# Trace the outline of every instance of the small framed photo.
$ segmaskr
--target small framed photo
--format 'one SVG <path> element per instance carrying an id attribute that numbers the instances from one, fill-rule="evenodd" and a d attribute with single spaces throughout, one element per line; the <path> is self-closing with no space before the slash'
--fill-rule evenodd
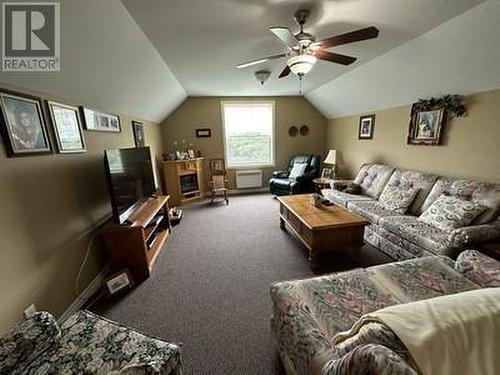
<path id="1" fill-rule="evenodd" d="M 194 159 L 195 157 L 195 150 L 191 149 L 188 149 L 188 155 L 190 159 Z"/>
<path id="2" fill-rule="evenodd" d="M 361 116 L 359 122 L 359 124 L 358 139 L 362 140 L 366 140 L 373 139 L 375 120 L 375 115 L 373 114 L 374 115 Z"/>
<path id="3" fill-rule="evenodd" d="M 135 145 L 137 147 L 145 147 L 145 140 L 143 124 L 140 122 L 136 121 L 132 121 L 133 132 Z"/>
<path id="4" fill-rule="evenodd" d="M 59 103 L 48 101 L 47 103 L 55 133 L 57 145 L 59 153 L 78 153 L 86 151 L 82 128 L 78 107 L 71 106 Z"/>
<path id="5" fill-rule="evenodd" d="M 133 288 L 132 280 L 129 271 L 126 269 L 112 275 L 104 280 L 104 285 L 108 296 L 112 296 L 118 294 L 118 293 Z"/>
<path id="6" fill-rule="evenodd" d="M 225 171 L 225 164 L 224 159 L 210 159 L 210 169 L 212 172 L 212 173 L 221 171 Z"/>
<path id="7" fill-rule="evenodd" d="M 326 179 L 330 179 L 334 176 L 332 176 L 332 171 L 334 171 L 330 168 L 323 168 L 321 176 L 321 178 Z"/>
<path id="8" fill-rule="evenodd" d="M 51 153 L 51 148 L 47 130 L 42 110 L 41 101 L 37 98 L 11 94 L 0 92 L 0 105 L 2 114 L 2 118 L 4 125 L 2 131 L 7 151 L 9 157 L 32 154 L 43 153 Z"/>
<path id="9" fill-rule="evenodd" d="M 431 110 L 419 111 L 413 105 L 410 122 L 407 143 L 417 145 L 440 145 L 446 116 L 444 108 L 437 108 Z"/>
<path id="10" fill-rule="evenodd" d="M 199 138 L 206 138 L 211 137 L 211 129 L 209 128 L 200 128 L 196 129 L 196 137 Z"/>
<path id="11" fill-rule="evenodd" d="M 121 132 L 120 121 L 118 116 L 104 113 L 93 110 L 86 108 L 82 108 L 83 116 L 85 123 L 85 129 L 88 130 L 107 132 Z"/>

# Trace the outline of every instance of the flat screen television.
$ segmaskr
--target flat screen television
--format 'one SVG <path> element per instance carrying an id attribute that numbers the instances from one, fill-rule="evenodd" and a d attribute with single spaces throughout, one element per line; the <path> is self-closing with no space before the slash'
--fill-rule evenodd
<path id="1" fill-rule="evenodd" d="M 120 224 L 126 222 L 131 213 L 145 200 L 156 192 L 152 163 L 150 151 L 149 147 L 133 148 L 110 150 L 105 150 L 104 160 L 110 195 L 114 221 Z"/>

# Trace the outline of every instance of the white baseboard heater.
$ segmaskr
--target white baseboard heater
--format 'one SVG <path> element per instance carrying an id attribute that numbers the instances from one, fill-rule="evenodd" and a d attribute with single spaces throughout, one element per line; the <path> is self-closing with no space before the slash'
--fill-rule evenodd
<path id="1" fill-rule="evenodd" d="M 237 189 L 258 188 L 262 187 L 262 170 L 236 170 L 236 185 Z"/>

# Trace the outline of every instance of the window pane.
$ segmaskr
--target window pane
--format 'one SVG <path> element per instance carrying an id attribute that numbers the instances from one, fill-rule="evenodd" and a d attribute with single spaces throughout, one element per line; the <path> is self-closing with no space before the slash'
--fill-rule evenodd
<path id="1" fill-rule="evenodd" d="M 231 165 L 260 164 L 271 164 L 271 137 L 264 135 L 251 136 L 242 134 L 238 136 L 231 136 L 228 140 L 228 164 Z"/>
<path id="2" fill-rule="evenodd" d="M 265 165 L 269 165 L 273 164 L 273 123 L 274 119 L 272 102 L 265 103 L 224 103 L 223 107 L 224 111 L 225 147 L 228 166 Z"/>

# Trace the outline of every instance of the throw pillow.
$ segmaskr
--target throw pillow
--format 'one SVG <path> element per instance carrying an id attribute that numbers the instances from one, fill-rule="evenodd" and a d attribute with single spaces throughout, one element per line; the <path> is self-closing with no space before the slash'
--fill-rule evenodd
<path id="1" fill-rule="evenodd" d="M 379 203 L 380 203 L 382 207 L 388 210 L 403 214 L 405 213 L 414 201 L 417 194 L 420 189 L 415 187 L 409 188 L 403 188 L 399 186 L 387 186 L 383 191 L 379 199 Z"/>
<path id="2" fill-rule="evenodd" d="M 444 231 L 449 231 L 466 226 L 472 222 L 478 215 L 487 209 L 487 207 L 474 201 L 468 201 L 458 197 L 448 196 L 443 194 L 436 199 L 422 214 L 419 218 L 419 220 Z"/>
<path id="3" fill-rule="evenodd" d="M 301 176 L 304 174 L 308 164 L 306 163 L 296 163 L 294 164 L 289 176 L 291 178 L 296 178 Z"/>
<path id="4" fill-rule="evenodd" d="M 360 195 L 361 193 L 361 187 L 358 185 L 354 183 L 352 183 L 343 191 L 346 193 L 356 195 Z"/>
<path id="5" fill-rule="evenodd" d="M 497 218 L 500 212 L 500 186 L 496 188 L 491 188 L 486 191 L 477 191 L 472 195 L 472 199 L 488 208 L 475 219 L 474 218 L 473 224 L 478 225 L 485 224 L 489 223 Z"/>

